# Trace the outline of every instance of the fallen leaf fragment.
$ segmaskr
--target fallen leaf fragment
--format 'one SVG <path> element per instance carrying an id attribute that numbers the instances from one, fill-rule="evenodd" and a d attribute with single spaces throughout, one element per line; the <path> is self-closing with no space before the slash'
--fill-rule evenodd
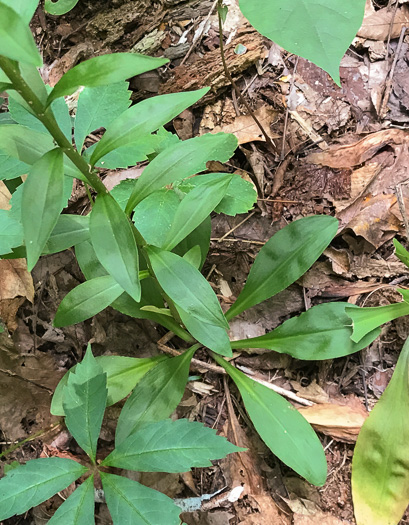
<path id="1" fill-rule="evenodd" d="M 27 270 L 26 259 L 14 259 L 6 260 L 0 260 L 0 317 L 10 331 L 14 331 L 17 327 L 16 316 L 19 307 L 23 304 L 26 299 L 33 303 L 34 297 L 34 288 L 32 278 L 30 274 Z"/>
<path id="2" fill-rule="evenodd" d="M 348 443 L 352 443 L 356 442 L 360 430 L 368 415 L 365 409 L 361 406 L 357 405 L 355 406 L 339 405 L 331 403 L 317 404 L 312 406 L 298 409 L 299 411 L 316 430 L 336 440 Z"/>
<path id="3" fill-rule="evenodd" d="M 240 145 L 255 141 L 265 141 L 265 138 L 251 115 L 242 115 L 235 118 L 232 124 L 216 126 L 212 131 L 212 133 L 217 133 L 222 132 L 234 134 L 237 138 Z M 270 131 L 270 127 L 272 123 L 277 116 L 277 112 L 268 105 L 264 105 L 257 109 L 254 114 L 270 137 L 272 139 L 278 138 L 280 136 Z"/>
<path id="4" fill-rule="evenodd" d="M 393 8 L 387 7 L 374 11 L 371 2 L 367 2 L 363 23 L 356 36 L 366 39 L 380 41 L 384 41 L 388 39 L 389 33 L 391 39 L 398 38 L 403 27 L 407 27 L 409 24 L 409 8 L 407 5 L 403 5 L 395 12 Z"/>

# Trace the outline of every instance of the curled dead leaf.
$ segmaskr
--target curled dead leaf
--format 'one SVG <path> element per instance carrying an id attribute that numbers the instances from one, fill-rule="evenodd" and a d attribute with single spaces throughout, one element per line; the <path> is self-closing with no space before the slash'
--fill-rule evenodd
<path id="1" fill-rule="evenodd" d="M 339 405 L 331 403 L 326 403 L 298 409 L 299 411 L 317 431 L 329 436 L 336 440 L 348 443 L 352 443 L 356 442 L 360 430 L 368 414 L 362 406 L 355 404 L 355 406 Z"/>
<path id="2" fill-rule="evenodd" d="M 13 259 L 7 260 L 0 260 L 0 317 L 10 331 L 14 331 L 17 327 L 16 316 L 18 308 L 23 304 L 26 299 L 33 303 L 34 297 L 34 288 L 31 275 L 27 270 L 26 259 Z"/>

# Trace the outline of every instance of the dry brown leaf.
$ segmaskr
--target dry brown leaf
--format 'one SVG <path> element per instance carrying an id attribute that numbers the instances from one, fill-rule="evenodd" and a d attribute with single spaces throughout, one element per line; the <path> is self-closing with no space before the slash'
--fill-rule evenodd
<path id="1" fill-rule="evenodd" d="M 0 209 L 5 210 L 9 210 L 11 207 L 9 203 L 9 202 L 11 198 L 11 194 L 7 187 L 3 181 L 0 181 Z"/>
<path id="2" fill-rule="evenodd" d="M 7 260 L 0 260 L 0 317 L 10 331 L 14 331 L 17 327 L 16 316 L 18 308 L 23 304 L 26 299 L 33 303 L 34 297 L 34 288 L 31 275 L 27 270 L 26 259 L 13 259 Z"/>
<path id="3" fill-rule="evenodd" d="M 407 27 L 409 24 L 409 7 L 406 5 L 402 5 L 395 13 L 393 7 L 391 8 L 386 7 L 376 11 L 367 4 L 371 4 L 371 2 L 367 2 L 363 23 L 356 36 L 370 40 L 387 41 L 392 20 L 393 18 L 393 24 L 391 30 L 391 39 L 398 38 L 403 27 Z"/>
<path id="4" fill-rule="evenodd" d="M 409 132 L 399 129 L 386 129 L 370 134 L 358 141 L 352 143 L 331 147 L 324 151 L 310 154 L 306 160 L 313 164 L 317 164 L 334 168 L 347 168 L 360 165 L 371 158 L 381 149 L 388 145 L 401 145 L 409 141 Z"/>
<path id="5" fill-rule="evenodd" d="M 299 411 L 316 430 L 331 437 L 336 440 L 348 443 L 354 443 L 365 420 L 368 414 L 364 408 L 360 405 L 355 406 L 339 405 L 331 403 L 326 403 L 298 409 Z"/>
<path id="6" fill-rule="evenodd" d="M 346 525 L 352 525 L 350 521 L 341 520 L 330 514 L 326 513 L 317 513 L 313 515 L 306 515 L 294 514 L 293 519 L 293 525 Z"/>
<path id="7" fill-rule="evenodd" d="M 212 133 L 224 132 L 234 134 L 237 138 L 240 145 L 255 141 L 266 141 L 258 126 L 251 115 L 241 115 L 243 116 L 236 117 L 231 124 L 216 126 L 212 131 Z M 254 113 L 258 120 L 269 135 L 271 139 L 278 138 L 279 136 L 271 131 L 270 125 L 277 118 L 277 112 L 271 106 L 265 105 L 257 109 Z"/>
<path id="8" fill-rule="evenodd" d="M 12 442 L 26 437 L 28 432 L 33 432 L 48 425 L 54 420 L 50 414 L 51 395 L 63 373 L 57 371 L 54 358 L 41 352 L 37 355 L 21 355 L 14 345 L 11 338 L 3 332 L 0 336 L 0 396 L 1 400 L 0 421 L 0 428 L 6 439 Z"/>

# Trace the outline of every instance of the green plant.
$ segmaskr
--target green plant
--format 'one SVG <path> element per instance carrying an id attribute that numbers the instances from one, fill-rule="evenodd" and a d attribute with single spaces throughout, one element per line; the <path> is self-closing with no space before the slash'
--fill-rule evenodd
<path id="1" fill-rule="evenodd" d="M 149 419 L 139 406 L 139 416 L 131 432 L 124 432 L 124 419 L 120 418 L 117 429 L 116 448 L 101 461 L 97 457 L 97 444 L 107 401 L 112 393 L 112 388 L 107 381 L 107 375 L 88 347 L 84 359 L 70 375 L 64 387 L 62 400 L 67 428 L 88 457 L 88 461 L 83 465 L 71 459 L 55 457 L 30 460 L 24 466 L 14 465 L 0 481 L 0 520 L 21 514 L 46 500 L 80 478 L 87 478 L 64 502 L 50 520 L 49 524 L 94 524 L 94 480 L 98 475 L 101 479 L 107 504 L 114 524 L 131 523 L 135 525 L 176 525 L 180 523 L 179 515 L 181 511 L 170 498 L 133 480 L 111 473 L 109 467 L 145 472 L 184 472 L 193 467 L 210 466 L 212 460 L 221 458 L 233 452 L 243 450 L 231 444 L 224 438 L 216 435 L 215 431 L 198 423 L 182 419 L 174 421 L 157 416 Z M 185 352 L 187 356 L 192 355 L 194 348 Z"/>
<path id="2" fill-rule="evenodd" d="M 8 91 L 10 99 L 6 122 L 0 126 L 2 180 L 21 183 L 13 192 L 10 210 L 0 210 L 0 247 L 4 257 L 27 257 L 28 269 L 33 268 L 41 254 L 54 253 L 73 246 L 86 281 L 67 294 L 57 311 L 54 324 L 60 326 L 81 322 L 93 316 L 109 305 L 127 315 L 153 320 L 170 330 L 187 343 L 200 342 L 229 374 L 239 389 L 249 415 L 261 437 L 279 458 L 313 484 L 322 485 L 326 478 L 326 460 L 320 441 L 306 420 L 282 397 L 250 379 L 222 358 L 232 356 L 232 349 L 264 348 L 287 353 L 300 359 L 329 359 L 353 353 L 367 346 L 380 333 L 376 326 L 357 342 L 351 340 L 352 330 L 345 303 L 323 304 L 313 308 L 262 337 L 233 341 L 228 337 L 229 320 L 251 307 L 275 295 L 300 278 L 323 252 L 337 232 L 338 220 L 327 216 L 315 216 L 297 220 L 274 235 L 258 253 L 242 292 L 225 315 L 213 290 L 200 271 L 209 248 L 211 212 L 234 214 L 246 212 L 255 202 L 256 194 L 250 185 L 238 176 L 224 173 L 196 174 L 205 171 L 208 160 L 228 161 L 238 144 L 235 136 L 222 133 L 206 135 L 182 142 L 163 128 L 167 122 L 201 98 L 208 90 L 157 96 L 130 107 L 125 79 L 165 64 L 166 60 L 126 53 L 98 56 L 82 63 L 67 72 L 51 90 L 43 84 L 37 70 L 41 61 L 20 5 L 13 8 L 0 1 L 0 76 L 1 88 Z M 144 387 L 143 403 L 149 402 L 162 417 L 168 417 L 179 402 L 186 383 L 189 363 L 188 353 L 182 358 L 158 363 L 149 374 L 149 384 L 142 378 L 126 403 L 122 413 L 130 434 L 136 423 L 141 392 Z M 90 196 L 92 211 L 86 218 L 61 213 L 71 192 L 73 178 L 78 178 L 97 193 L 96 201 Z M 125 181 L 109 193 L 98 175 L 98 167 L 121 168 L 146 160 L 150 160 L 139 179 Z M 72 125 L 63 97 L 81 88 L 74 126 L 75 147 L 71 139 Z M 86 134 L 102 126 L 107 129 L 98 143 L 84 149 Z M 118 386 L 115 401 L 125 397 L 137 383 L 135 378 Z M 154 403 L 157 398 L 164 400 L 160 411 Z M 124 358 L 118 357 L 116 367 L 121 370 Z M 12 35 L 4 28 L 15 27 Z M 26 172 L 28 176 L 24 183 L 20 178 Z M 63 414 L 64 410 L 54 408 L 53 412 Z"/>
<path id="3" fill-rule="evenodd" d="M 52 90 L 44 85 L 37 70 L 41 60 L 27 24 L 28 14 L 34 12 L 37 2 L 17 3 L 10 7 L 9 2 L 0 1 L 0 89 L 9 92 L 9 110 L 0 126 L 0 177 L 13 191 L 10 210 L 0 210 L 0 250 L 3 258 L 26 257 L 30 271 L 42 254 L 54 253 L 73 246 L 86 281 L 67 294 L 57 311 L 54 324 L 60 326 L 81 322 L 110 306 L 130 316 L 152 320 L 166 327 L 188 344 L 200 343 L 226 371 L 238 387 L 249 415 L 263 440 L 280 459 L 312 483 L 322 486 L 326 477 L 326 460 L 320 441 L 306 420 L 282 397 L 250 379 L 223 358 L 232 356 L 232 349 L 265 348 L 307 360 L 330 359 L 357 352 L 377 337 L 382 318 L 357 336 L 350 320 L 362 310 L 342 302 L 317 305 L 264 336 L 231 342 L 227 332 L 232 318 L 283 290 L 301 277 L 323 252 L 337 232 L 338 222 L 333 217 L 317 216 L 297 220 L 274 235 L 258 253 L 239 298 L 225 315 L 212 288 L 200 272 L 209 249 L 211 213 L 244 214 L 255 202 L 256 194 L 250 185 L 238 176 L 224 173 L 201 174 L 209 160 L 228 161 L 234 152 L 238 142 L 232 134 L 209 134 L 182 142 L 163 128 L 167 122 L 200 99 L 208 89 L 153 97 L 131 107 L 125 79 L 165 64 L 166 60 L 128 53 L 98 56 L 78 65 L 66 73 Z M 190 360 L 197 346 L 191 351 L 172 359 L 130 362 L 118 357 L 101 364 L 109 381 L 116 386 L 107 402 L 113 403 L 133 392 L 125 404 L 118 426 L 119 439 L 126 439 L 138 426 L 140 407 L 145 406 L 143 413 L 167 418 L 179 403 L 187 380 Z M 61 213 L 71 193 L 73 178 L 79 179 L 97 194 L 95 202 L 89 191 L 92 210 L 86 218 Z M 142 161 L 149 161 L 139 179 L 124 181 L 109 193 L 98 174 L 98 167 L 117 169 Z M 81 88 L 74 125 L 74 144 L 71 118 L 63 97 L 71 94 Z M 62 415 L 66 412 L 60 396 L 71 379 L 68 373 L 53 402 L 53 413 Z M 84 150 L 85 136 L 99 127 L 107 128 L 100 141 Z M 27 180 L 23 183 L 21 176 L 27 173 Z"/>

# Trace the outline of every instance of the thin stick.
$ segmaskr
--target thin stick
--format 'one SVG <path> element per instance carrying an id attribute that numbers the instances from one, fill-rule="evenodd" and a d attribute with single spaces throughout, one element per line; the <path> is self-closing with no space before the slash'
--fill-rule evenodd
<path id="1" fill-rule="evenodd" d="M 198 35 L 196 39 L 193 38 L 192 44 L 187 53 L 180 64 L 181 66 L 184 65 L 187 60 L 195 48 L 200 42 L 206 28 L 206 26 L 219 0 L 215 0 L 207 16 L 203 22 L 203 26 L 201 31 L 199 35 Z"/>
<path id="2" fill-rule="evenodd" d="M 261 123 L 255 115 L 253 111 L 245 98 L 242 94 L 236 83 L 233 79 L 231 74 L 228 68 L 226 61 L 224 49 L 223 34 L 223 24 L 220 12 L 221 8 L 222 8 L 223 0 L 218 0 L 218 11 L 219 31 L 220 49 L 222 62 L 225 74 L 227 78 L 233 87 L 238 97 L 243 104 L 254 121 L 259 128 L 265 139 L 271 151 L 275 152 L 275 145 L 274 143 Z"/>
<path id="3" fill-rule="evenodd" d="M 235 226 L 220 238 L 219 237 L 218 242 L 221 242 L 243 224 L 253 216 L 256 212 L 253 212 L 250 214 L 238 224 Z"/>
<path id="4" fill-rule="evenodd" d="M 251 374 L 244 372 L 246 376 L 276 392 L 285 397 L 305 406 L 312 406 L 314 403 L 306 399 L 300 397 L 290 391 L 260 379 L 258 379 Z M 224 376 L 228 373 L 221 367 L 193 358 L 191 361 L 192 368 L 197 371 L 197 370 L 204 369 Z M 173 357 L 179 356 L 183 353 L 158 342 L 158 348 L 167 354 Z"/>

